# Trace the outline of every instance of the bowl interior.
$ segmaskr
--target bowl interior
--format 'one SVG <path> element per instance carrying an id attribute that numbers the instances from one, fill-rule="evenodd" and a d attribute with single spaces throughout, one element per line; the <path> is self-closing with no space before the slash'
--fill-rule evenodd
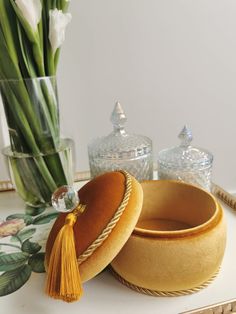
<path id="1" fill-rule="evenodd" d="M 143 206 L 142 211 L 135 229 L 135 231 L 143 231 L 153 233 L 158 232 L 170 232 L 182 230 L 188 230 L 209 223 L 216 213 L 217 209 L 217 204 L 213 196 L 207 192 L 194 186 L 175 181 L 161 180 L 155 181 L 144 181 L 142 184 L 144 195 Z"/>

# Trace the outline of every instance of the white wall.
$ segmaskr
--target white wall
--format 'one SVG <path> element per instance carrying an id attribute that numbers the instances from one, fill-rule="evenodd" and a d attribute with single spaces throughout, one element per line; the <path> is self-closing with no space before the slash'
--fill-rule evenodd
<path id="1" fill-rule="evenodd" d="M 70 2 L 73 20 L 68 29 L 66 42 L 63 47 L 58 76 L 59 92 L 61 108 L 62 131 L 64 135 L 72 137 L 76 143 L 77 155 L 77 170 L 88 170 L 87 147 L 88 140 L 111 131 L 109 117 L 115 101 L 119 100 L 125 108 L 128 119 L 128 128 L 130 132 L 148 135 L 153 139 L 155 154 L 162 148 L 178 144 L 177 135 L 185 123 L 191 126 L 194 134 L 194 144 L 209 149 L 215 155 L 214 172 L 214 181 L 228 189 L 236 189 L 236 125 L 235 121 L 236 113 L 236 0 L 75 0 Z"/>

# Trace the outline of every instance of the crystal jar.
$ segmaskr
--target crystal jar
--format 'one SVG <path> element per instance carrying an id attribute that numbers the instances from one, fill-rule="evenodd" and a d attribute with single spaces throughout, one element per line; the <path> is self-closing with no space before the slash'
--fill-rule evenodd
<path id="1" fill-rule="evenodd" d="M 109 171 L 120 170 L 126 170 L 138 180 L 149 180 L 153 178 L 153 163 L 152 142 L 148 137 L 132 134 L 128 134 L 125 129 L 124 126 L 127 120 L 124 111 L 119 103 L 117 102 L 111 116 L 111 121 L 113 125 L 113 132 L 106 136 L 94 140 L 89 143 L 88 149 L 91 178 Z"/>
<path id="2" fill-rule="evenodd" d="M 207 190 L 210 190 L 211 184 L 212 167 L 213 159 L 213 155 L 206 150 L 193 147 L 191 144 L 192 139 L 193 139 L 191 130 L 185 126 L 179 135 L 181 141 L 180 146 L 175 147 L 168 149 L 163 150 L 159 152 L 158 157 L 158 179 L 171 179 L 175 180 L 184 181 L 201 187 Z"/>

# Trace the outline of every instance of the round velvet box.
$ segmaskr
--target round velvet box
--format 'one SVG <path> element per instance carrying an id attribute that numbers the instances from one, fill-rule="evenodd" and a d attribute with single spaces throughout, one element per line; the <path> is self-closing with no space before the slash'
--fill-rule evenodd
<path id="1" fill-rule="evenodd" d="M 130 236 L 136 224 L 142 208 L 143 194 L 141 186 L 136 179 L 126 172 L 114 171 L 97 177 L 89 182 L 78 191 L 81 204 L 86 205 L 85 211 L 77 220 L 74 226 L 74 233 L 76 253 L 79 265 L 81 280 L 84 282 L 92 278 L 100 272 L 113 260 Z M 49 235 L 46 247 L 46 251 L 45 266 L 48 266 L 52 248 L 58 233 L 64 224 L 67 214 L 60 214 L 55 222 Z"/>
<path id="2" fill-rule="evenodd" d="M 219 268 L 224 254 L 226 239 L 226 227 L 221 206 L 211 194 L 197 187 L 176 181 L 160 180 L 156 181 L 146 181 L 142 183 L 144 198 L 142 211 L 137 224 L 130 238 L 111 264 L 115 273 L 124 284 L 138 291 L 153 295 L 174 295 L 185 294 L 197 291 L 197 287 L 204 287 L 217 272 Z"/>

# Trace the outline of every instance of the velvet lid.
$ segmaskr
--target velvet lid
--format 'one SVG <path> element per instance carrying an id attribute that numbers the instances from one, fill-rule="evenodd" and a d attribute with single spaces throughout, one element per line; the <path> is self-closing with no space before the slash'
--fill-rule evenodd
<path id="1" fill-rule="evenodd" d="M 92 278 L 104 269 L 116 256 L 130 237 L 135 227 L 141 212 L 143 197 L 142 187 L 135 178 L 123 171 L 116 171 L 107 173 L 97 177 L 86 184 L 78 192 L 79 198 L 81 204 L 86 205 L 86 209 L 77 220 L 74 226 L 74 230 L 76 253 L 79 265 L 82 283 Z M 55 222 L 49 235 L 46 247 L 46 267 L 47 267 L 53 245 L 57 235 L 60 230 L 64 225 L 67 214 L 61 213 Z"/>

